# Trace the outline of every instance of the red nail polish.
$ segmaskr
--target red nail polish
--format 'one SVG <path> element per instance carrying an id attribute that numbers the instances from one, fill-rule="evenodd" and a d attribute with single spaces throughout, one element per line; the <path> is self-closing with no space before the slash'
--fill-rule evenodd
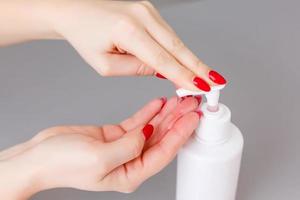
<path id="1" fill-rule="evenodd" d="M 181 97 L 181 101 L 186 100 L 184 99 L 194 96 L 192 95 L 189 95 Z"/>
<path id="2" fill-rule="evenodd" d="M 177 99 L 177 103 L 181 103 L 184 99 L 184 97 L 178 97 Z"/>
<path id="3" fill-rule="evenodd" d="M 199 77 L 195 77 L 193 80 L 194 85 L 200 89 L 206 92 L 209 92 L 211 89 L 208 83 L 201 78 Z"/>
<path id="4" fill-rule="evenodd" d="M 151 137 L 151 136 L 153 133 L 154 129 L 153 125 L 149 124 L 147 124 L 143 129 L 142 131 L 146 141 L 147 140 Z"/>
<path id="5" fill-rule="evenodd" d="M 201 104 L 202 100 L 202 96 L 195 96 L 196 100 L 197 98 L 198 104 Z"/>
<path id="6" fill-rule="evenodd" d="M 161 97 L 160 100 L 162 101 L 162 105 L 161 107 L 162 109 L 167 101 L 167 98 L 165 97 Z"/>
<path id="7" fill-rule="evenodd" d="M 203 115 L 203 112 L 200 110 L 196 110 L 198 111 L 195 111 L 198 115 L 200 119 Z"/>
<path id="8" fill-rule="evenodd" d="M 227 82 L 225 78 L 217 72 L 212 70 L 209 72 L 209 79 L 213 81 L 214 83 L 221 84 L 226 84 L 226 82 Z"/>
<path id="9" fill-rule="evenodd" d="M 156 77 L 163 79 L 168 79 L 161 74 L 157 72 L 155 75 L 156 75 Z"/>

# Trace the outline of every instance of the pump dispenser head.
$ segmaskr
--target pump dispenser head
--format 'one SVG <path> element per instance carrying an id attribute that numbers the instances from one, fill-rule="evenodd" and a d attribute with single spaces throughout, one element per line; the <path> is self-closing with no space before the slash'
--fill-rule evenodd
<path id="1" fill-rule="evenodd" d="M 204 94 L 206 98 L 207 102 L 207 109 L 212 112 L 214 112 L 218 111 L 219 107 L 219 102 L 220 90 L 224 88 L 226 86 L 224 85 L 220 85 L 216 86 L 212 86 L 210 92 L 198 91 L 192 91 L 181 88 L 175 91 L 179 97 L 181 97 L 189 95 L 202 95 Z"/>

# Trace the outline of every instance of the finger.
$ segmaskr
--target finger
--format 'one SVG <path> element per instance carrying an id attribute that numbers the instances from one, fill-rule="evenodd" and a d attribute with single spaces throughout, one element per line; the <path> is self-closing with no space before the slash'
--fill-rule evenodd
<path id="1" fill-rule="evenodd" d="M 162 46 L 182 64 L 190 70 L 195 74 L 203 79 L 211 85 L 215 85 L 215 83 L 209 79 L 208 73 L 211 69 L 207 65 L 197 58 L 190 49 L 186 47 L 182 41 L 177 35 L 167 24 L 157 11 L 155 11 L 155 8 L 149 8 L 149 15 L 145 15 L 142 22 L 145 26 L 147 30 L 154 39 Z"/>
<path id="2" fill-rule="evenodd" d="M 177 105 L 175 109 L 171 112 L 163 119 L 159 122 L 159 125 L 152 121 L 151 120 L 151 124 L 155 125 L 155 127 L 157 127 L 153 136 L 147 143 L 147 148 L 148 148 L 158 143 L 170 129 L 171 129 L 178 119 L 185 115 L 185 114 L 195 110 L 199 107 L 199 102 L 196 98 L 192 97 L 187 97 L 179 103 Z"/>
<path id="3" fill-rule="evenodd" d="M 140 126 L 133 130 L 125 134 L 119 139 L 113 142 L 105 144 L 104 149 L 102 147 L 100 153 L 101 159 L 103 159 L 106 164 L 105 166 L 109 169 L 111 170 L 131 160 L 132 160 L 140 155 L 143 149 L 146 138 L 147 139 L 152 135 L 154 128 L 151 124 L 146 124 L 148 125 L 144 125 Z"/>
<path id="4" fill-rule="evenodd" d="M 158 126 L 168 115 L 176 109 L 176 107 L 185 99 L 190 97 L 180 97 L 182 98 L 176 97 L 172 97 L 167 101 L 159 113 L 151 120 L 151 124 L 155 125 L 153 126 Z M 197 96 L 193 97 L 196 98 L 198 102 L 198 104 L 199 106 L 202 100 L 201 96 Z M 194 100 L 193 102 L 195 102 Z"/>
<path id="5" fill-rule="evenodd" d="M 155 115 L 155 117 L 150 121 L 154 126 L 158 126 L 165 117 L 174 110 L 179 102 L 180 100 L 181 102 L 180 98 L 176 97 L 173 97 L 171 98 L 165 103 L 163 107 L 157 115 Z"/>
<path id="6" fill-rule="evenodd" d="M 157 10 L 151 3 L 152 2 L 146 1 L 141 1 L 140 3 L 144 5 L 148 8 L 148 10 L 154 17 L 155 18 L 165 27 L 170 31 L 175 33 L 175 32 L 169 24 L 162 18 L 160 14 Z"/>
<path id="7" fill-rule="evenodd" d="M 169 163 L 170 163 L 177 153 L 180 148 L 189 138 L 192 134 L 195 129 L 197 128 L 199 120 L 199 114 L 195 112 L 190 112 L 178 120 L 174 125 L 167 133 L 159 143 L 144 152 L 142 159 L 144 170 L 145 176 L 146 178 L 155 174 L 163 168 Z"/>
<path id="8" fill-rule="evenodd" d="M 147 124 L 161 109 L 167 100 L 165 96 L 161 98 L 153 100 L 146 105 L 132 116 L 120 123 L 119 126 L 111 125 L 106 125 L 102 127 L 102 132 L 105 142 L 111 142 L 116 140 L 123 136 L 126 132 L 136 128 L 138 126 L 142 124 Z"/>
<path id="9" fill-rule="evenodd" d="M 155 73 L 154 69 L 148 66 L 140 60 L 134 56 L 133 55 L 125 54 L 119 54 L 105 53 L 102 58 L 98 57 L 98 62 L 100 63 L 96 65 L 99 66 L 100 74 L 104 76 L 141 76 L 154 75 Z"/>
<path id="10" fill-rule="evenodd" d="M 147 124 L 161 109 L 166 102 L 168 100 L 164 97 L 161 98 L 153 100 L 146 105 L 141 109 L 138 111 L 133 115 L 127 119 L 120 123 L 120 126 L 126 131 L 133 129 L 142 124 Z"/>
<path id="11" fill-rule="evenodd" d="M 119 26 L 120 30 L 116 32 L 127 30 L 125 33 L 115 35 L 114 38 L 116 45 L 142 60 L 147 66 L 151 67 L 156 71 L 166 76 L 170 80 L 184 88 L 196 91 L 200 90 L 194 85 L 193 81 L 195 77 L 194 73 L 187 69 L 175 60 L 173 56 L 171 55 L 154 40 L 146 31 L 134 24 L 126 22 Z"/>
<path id="12" fill-rule="evenodd" d="M 203 79 L 207 82 L 212 85 L 221 84 L 226 84 L 226 79 L 220 74 L 213 70 L 204 63 L 190 50 L 184 44 L 177 35 L 176 33 L 162 17 L 152 4 L 149 2 L 145 1 L 140 3 L 147 7 L 149 12 L 145 12 L 149 15 L 145 15 L 141 23 L 146 24 L 147 29 L 150 34 L 165 48 L 180 62 L 197 75 Z M 140 17 L 136 19 L 141 19 Z"/>
<path id="13" fill-rule="evenodd" d="M 169 100 L 168 100 L 160 111 L 150 122 L 150 123 L 156 127 L 159 127 L 159 125 L 165 118 L 170 113 L 175 109 L 177 105 L 180 100 L 179 98 L 175 97 L 174 97 Z M 159 134 L 157 130 L 156 130 L 152 137 L 149 140 L 145 145 L 144 149 L 148 149 L 153 142 L 151 141 L 157 137 L 156 134 Z"/>
<path id="14" fill-rule="evenodd" d="M 101 182 L 101 187 L 108 185 L 111 185 L 111 183 L 118 183 L 116 190 L 119 191 L 126 191 L 131 188 L 134 188 L 146 179 L 160 171 L 163 168 L 174 158 L 177 152 L 182 145 L 189 137 L 197 126 L 199 119 L 198 114 L 194 112 L 190 112 L 182 117 L 177 121 L 172 129 L 168 131 L 168 132 L 160 143 L 145 151 L 142 155 L 123 165 L 110 172 Z"/>
<path id="15" fill-rule="evenodd" d="M 135 128 L 139 125 L 148 123 L 160 110 L 165 102 L 167 101 L 165 97 L 161 97 L 163 98 L 155 99 L 150 102 L 131 117 L 122 122 L 121 122 L 119 126 L 111 125 L 106 125 L 102 127 L 92 126 L 63 126 L 53 127 L 42 131 L 31 139 L 31 143 L 34 144 L 38 143 L 43 140 L 56 135 L 61 134 L 69 134 L 71 129 L 73 133 L 84 133 L 84 134 L 95 138 L 100 139 L 106 142 L 110 142 L 115 140 L 121 137 L 125 132 Z"/>
<path id="16" fill-rule="evenodd" d="M 22 143 L 9 148 L 1 151 L 0 154 L 0 163 L 3 159 L 3 161 L 13 157 L 16 156 L 16 155 L 26 151 L 27 149 L 31 148 L 32 144 L 31 145 L 30 141 L 28 141 L 23 143 Z"/>

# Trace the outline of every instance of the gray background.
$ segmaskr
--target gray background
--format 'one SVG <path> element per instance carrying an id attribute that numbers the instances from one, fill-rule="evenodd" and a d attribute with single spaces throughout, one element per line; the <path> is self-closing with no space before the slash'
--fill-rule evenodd
<path id="1" fill-rule="evenodd" d="M 243 132 L 245 139 L 245 146 L 237 199 L 242 200 L 280 200 L 284 199 L 295 200 L 300 199 L 300 160 L 298 155 L 300 151 L 299 141 L 300 137 L 296 122 L 299 118 L 299 109 L 300 63 L 300 23 L 299 0 L 253 0 L 249 1 L 235 0 L 214 0 L 198 1 L 159 1 L 157 5 L 162 14 L 194 52 L 207 63 L 221 72 L 229 79 L 230 83 L 221 96 L 222 101 L 232 109 L 233 120 Z M 87 65 L 67 43 L 58 41 L 39 41 L 0 49 L 0 132 L 1 136 L 0 148 L 3 149 L 28 139 L 44 128 L 60 124 L 90 124 L 115 123 L 131 114 L 152 98 L 165 95 L 169 96 L 174 95 L 174 89 L 170 83 L 152 78 L 101 78 Z M 34 200 L 48 200 L 52 199 L 77 200 L 81 199 L 94 200 L 103 199 L 108 200 L 117 199 L 148 200 L 157 199 L 161 200 L 174 199 L 175 195 L 176 166 L 174 162 L 159 174 L 146 182 L 133 194 L 83 192 L 70 189 L 59 189 L 43 192 L 35 196 Z"/>

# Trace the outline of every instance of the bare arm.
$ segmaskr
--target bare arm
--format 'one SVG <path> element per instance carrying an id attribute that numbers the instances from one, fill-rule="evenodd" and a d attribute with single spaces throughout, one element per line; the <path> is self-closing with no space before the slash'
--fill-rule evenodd
<path id="1" fill-rule="evenodd" d="M 49 20 L 49 16 L 47 12 L 45 3 L 41 3 L 44 1 L 28 0 L 0 0 L 0 46 L 3 46 L 12 44 L 31 40 L 46 39 L 57 39 L 61 37 L 57 34 L 54 30 Z"/>
<path id="2" fill-rule="evenodd" d="M 173 82 L 178 86 L 191 90 L 200 90 L 209 91 L 211 86 L 225 84 L 226 80 L 218 73 L 202 62 L 191 50 L 187 48 L 174 31 L 160 15 L 153 5 L 149 2 L 145 1 L 138 2 L 122 1 L 78 0 L 0 0 L 0 46 L 12 44 L 31 40 L 44 39 L 65 39 L 75 48 L 82 57 L 88 63 L 100 74 L 104 76 L 151 75 L 156 75 L 162 78 L 161 74 L 169 80 Z"/>

